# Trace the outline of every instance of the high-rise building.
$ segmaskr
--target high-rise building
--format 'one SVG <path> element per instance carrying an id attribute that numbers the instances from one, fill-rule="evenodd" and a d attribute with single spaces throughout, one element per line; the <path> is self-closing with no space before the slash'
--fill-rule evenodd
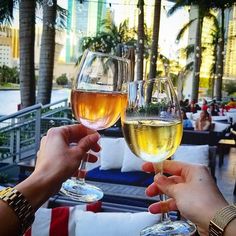
<path id="1" fill-rule="evenodd" d="M 212 20 L 204 19 L 202 31 L 202 60 L 200 74 L 200 80 L 199 93 L 203 92 L 202 96 L 207 96 L 206 92 L 209 84 L 209 80 L 213 75 L 211 72 L 212 65 L 213 67 L 216 62 L 215 54 L 214 50 L 215 45 L 213 45 L 213 31 L 214 29 Z M 236 69 L 235 65 L 236 59 L 236 5 L 231 9 L 225 9 L 225 25 L 226 47 L 226 51 L 222 52 L 225 56 L 224 63 L 224 74 L 223 79 L 236 79 Z M 196 36 L 196 23 L 190 27 L 189 34 L 189 40 L 188 44 L 195 44 Z M 190 75 L 186 81 L 187 86 L 185 86 L 185 95 L 190 95 L 189 93 L 192 89 L 192 83 L 193 75 Z M 198 11 L 196 6 L 191 6 L 189 13 L 189 21 L 197 17 L 197 13 Z M 218 18 L 220 23 L 220 11 L 218 12 L 212 12 Z"/>
<path id="2" fill-rule="evenodd" d="M 227 41 L 226 48 L 224 74 L 225 79 L 232 79 L 236 80 L 236 37 L 236 4 L 235 4 L 230 12 L 228 24 Z"/>
<path id="3" fill-rule="evenodd" d="M 85 36 L 95 36 L 100 28 L 101 22 L 104 18 L 106 13 L 106 1 L 102 0 L 86 1 L 82 2 L 75 0 L 68 0 L 68 12 L 67 25 L 66 48 L 66 53 L 65 58 L 67 63 L 76 62 L 80 53 L 79 47 L 80 39 Z"/>
<path id="4" fill-rule="evenodd" d="M 1 66 L 5 65 L 10 67 L 15 66 L 16 66 L 16 62 L 19 56 L 19 30 L 15 28 L 5 27 L 0 27 L 0 66 Z"/>

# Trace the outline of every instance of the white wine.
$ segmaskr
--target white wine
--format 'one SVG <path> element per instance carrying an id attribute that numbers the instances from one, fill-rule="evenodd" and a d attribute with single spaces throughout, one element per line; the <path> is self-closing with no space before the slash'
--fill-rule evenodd
<path id="1" fill-rule="evenodd" d="M 181 121 L 169 121 L 146 119 L 147 120 L 130 120 L 122 122 L 123 132 L 127 143 L 130 148 L 135 155 L 139 157 L 145 161 L 154 162 L 160 162 L 170 157 L 175 152 L 181 141 L 182 137 L 183 129 Z"/>
<path id="2" fill-rule="evenodd" d="M 97 130 L 104 129 L 109 127 L 113 125 L 119 118 L 121 113 L 125 108 L 127 101 L 127 94 L 122 93 L 106 92 L 84 91 L 76 90 L 72 90 L 71 94 L 72 110 L 77 120 L 80 120 L 81 123 L 87 127 Z"/>

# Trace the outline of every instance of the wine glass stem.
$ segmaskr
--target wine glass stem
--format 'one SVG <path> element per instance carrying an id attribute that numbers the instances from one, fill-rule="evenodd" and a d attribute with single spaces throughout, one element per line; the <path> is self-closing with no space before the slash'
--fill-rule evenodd
<path id="1" fill-rule="evenodd" d="M 86 169 L 86 164 L 89 154 L 85 154 L 87 155 L 82 159 L 78 172 L 77 180 L 81 183 L 85 183 Z"/>
<path id="2" fill-rule="evenodd" d="M 155 174 L 160 173 L 160 175 L 163 175 L 163 161 L 158 163 L 153 163 L 154 168 L 155 172 Z M 165 221 L 169 221 L 170 219 L 168 213 L 169 212 L 163 212 L 162 210 L 161 215 L 161 222 Z M 165 202 L 166 200 L 166 196 L 165 194 L 161 194 L 160 197 L 160 201 Z"/>

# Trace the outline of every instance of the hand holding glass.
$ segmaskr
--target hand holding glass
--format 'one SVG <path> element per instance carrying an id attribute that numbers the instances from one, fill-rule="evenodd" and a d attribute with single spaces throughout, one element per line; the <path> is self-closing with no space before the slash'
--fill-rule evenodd
<path id="1" fill-rule="evenodd" d="M 172 84 L 169 78 L 157 78 L 152 80 L 142 81 L 144 80 L 132 82 L 128 84 L 128 104 L 125 112 L 121 114 L 122 127 L 125 139 L 129 147 L 134 154 L 145 161 L 152 162 L 156 171 L 162 173 L 162 162 L 173 155 L 181 141 L 183 129 L 182 125 L 182 121 L 179 104 Z M 140 235 L 158 235 L 162 236 L 179 235 L 191 235 L 195 230 L 195 226 L 184 221 L 177 221 L 173 222 L 168 218 L 168 214 L 162 214 L 162 222 L 142 230 Z M 163 195 L 161 200 L 166 200 Z"/>
<path id="2" fill-rule="evenodd" d="M 81 124 L 91 129 L 96 130 L 105 129 L 115 124 L 118 119 L 119 119 L 121 111 L 125 107 L 127 100 L 126 83 L 129 79 L 129 61 L 123 58 L 86 50 L 81 60 L 76 77 L 75 83 L 71 93 L 71 102 L 73 114 Z M 81 163 L 80 174 L 80 178 L 67 180 L 62 186 L 61 191 L 62 193 L 67 195 L 76 200 L 84 202 L 93 202 L 99 200 L 103 197 L 103 192 L 98 188 L 92 185 L 85 183 L 84 178 L 81 177 L 81 173 L 85 172 L 85 160 Z"/>

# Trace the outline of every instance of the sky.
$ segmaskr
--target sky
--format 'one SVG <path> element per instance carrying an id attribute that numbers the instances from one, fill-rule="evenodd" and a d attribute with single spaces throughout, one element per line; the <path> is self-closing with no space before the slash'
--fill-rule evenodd
<path id="1" fill-rule="evenodd" d="M 176 58 L 177 56 L 177 50 L 187 44 L 187 37 L 179 44 L 177 45 L 175 41 L 177 35 L 179 31 L 186 22 L 188 22 L 189 16 L 187 11 L 183 9 L 178 10 L 175 14 L 170 17 L 167 16 L 167 12 L 173 5 L 173 3 L 165 0 L 162 0 L 161 22 L 159 38 L 159 43 L 161 47 L 162 53 L 163 54 L 169 58 Z M 118 25 L 123 21 L 124 21 L 126 16 L 122 13 L 126 11 L 127 6 L 125 5 L 119 4 L 119 0 L 110 0 L 109 3 L 111 3 L 111 7 L 114 12 L 114 19 L 116 24 Z M 147 5 L 153 6 L 153 0 L 146 0 L 145 3 Z M 135 8 L 137 0 L 134 0 L 133 4 Z M 154 9 L 154 7 L 151 8 Z"/>

